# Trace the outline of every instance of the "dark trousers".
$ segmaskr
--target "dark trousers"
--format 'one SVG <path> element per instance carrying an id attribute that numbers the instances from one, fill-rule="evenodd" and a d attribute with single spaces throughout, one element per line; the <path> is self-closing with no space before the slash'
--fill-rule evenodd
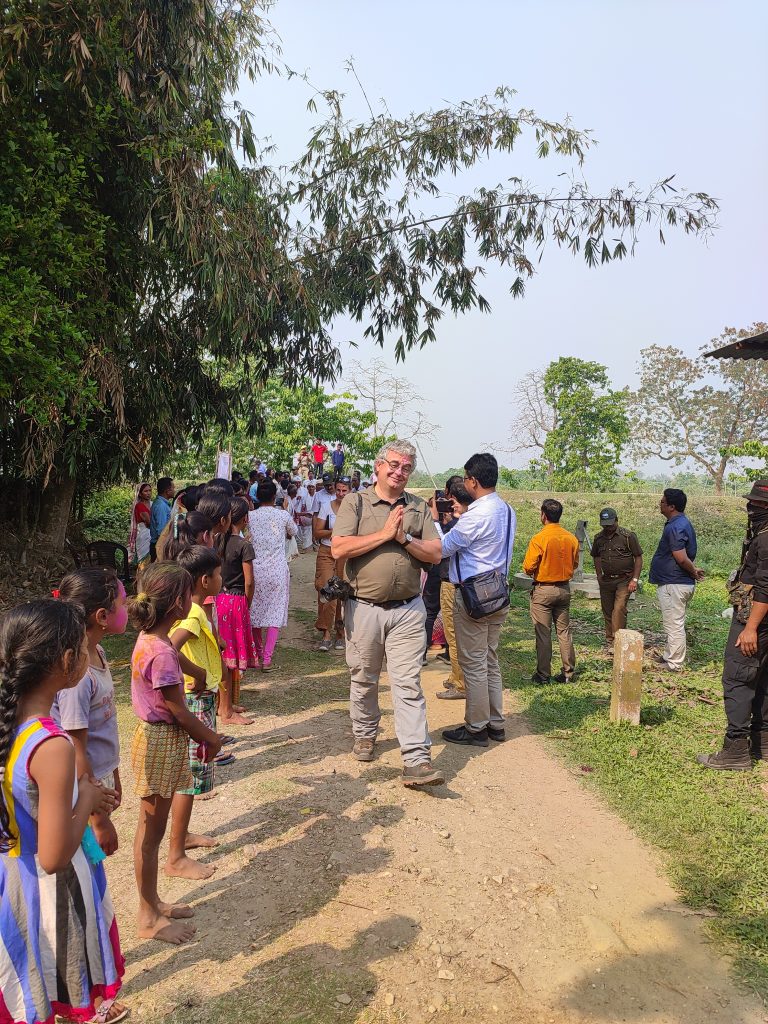
<path id="1" fill-rule="evenodd" d="M 334 481 L 338 481 L 343 474 L 343 465 L 338 467 L 334 466 L 333 474 L 334 476 Z"/>
<path id="2" fill-rule="evenodd" d="M 605 625 L 606 639 L 609 643 L 613 642 L 616 630 L 626 628 L 627 622 L 627 606 L 629 597 L 628 585 L 629 581 L 626 577 L 618 579 L 601 581 L 599 587 L 601 604 Z"/>
<path id="3" fill-rule="evenodd" d="M 432 636 L 436 619 L 440 610 L 440 592 L 441 582 L 439 565 L 433 565 L 428 572 L 424 587 L 422 596 L 427 613 L 425 626 L 426 632 L 426 649 L 432 644 Z"/>
<path id="4" fill-rule="evenodd" d="M 324 463 L 322 462 L 315 462 L 314 466 L 315 476 L 318 480 L 322 478 Z"/>
<path id="5" fill-rule="evenodd" d="M 156 542 L 154 541 L 150 541 L 150 562 L 153 563 L 157 561 Z"/>
<path id="6" fill-rule="evenodd" d="M 758 628 L 758 651 L 754 657 L 745 657 L 734 643 L 745 626 L 734 617 L 724 655 L 723 682 L 724 704 L 727 721 L 726 735 L 729 739 L 748 738 L 751 732 L 768 731 L 768 623 Z"/>

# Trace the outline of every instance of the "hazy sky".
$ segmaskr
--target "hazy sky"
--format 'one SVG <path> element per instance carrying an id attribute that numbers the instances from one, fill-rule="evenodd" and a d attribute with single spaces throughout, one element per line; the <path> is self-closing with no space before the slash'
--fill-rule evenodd
<path id="1" fill-rule="evenodd" d="M 726 3 L 685 0 L 554 0 L 458 3 L 451 0 L 389 1 L 278 0 L 269 17 L 281 40 L 285 64 L 306 73 L 315 85 L 347 93 L 346 113 L 360 120 L 367 116 L 365 101 L 344 63 L 351 56 L 374 109 L 382 97 L 395 117 L 486 94 L 501 84 L 517 89 L 519 105 L 553 121 L 570 115 L 576 128 L 593 130 L 599 144 L 588 155 L 582 173 L 594 191 L 632 181 L 645 186 L 674 173 L 678 185 L 713 195 L 722 203 L 717 232 L 706 242 L 669 230 L 663 247 L 654 228 L 642 235 L 635 258 L 593 269 L 566 253 L 548 249 L 523 299 L 513 300 L 507 291 L 512 277 L 490 265 L 482 290 L 492 305 L 492 314 L 443 318 L 436 344 L 410 354 L 400 371 L 420 388 L 428 417 L 441 425 L 436 443 L 424 451 L 433 471 L 457 464 L 482 445 L 507 439 L 513 381 L 563 354 L 606 363 L 616 386 L 633 385 L 639 350 L 650 344 L 675 344 L 691 355 L 726 326 L 745 327 L 768 316 L 764 238 L 768 237 L 768 75 L 764 58 L 768 33 L 768 4 L 761 0 Z M 311 125 L 321 116 L 306 113 L 307 84 L 273 77 L 242 88 L 239 98 L 253 111 L 259 135 L 271 137 L 278 149 L 275 162 L 289 161 L 303 150 Z M 520 149 L 451 186 L 454 195 L 516 174 L 546 186 L 571 167 L 561 160 L 536 161 L 524 137 Z M 361 347 L 343 358 L 368 360 L 379 354 L 394 366 L 393 349 L 382 352 L 358 337 Z M 336 326 L 339 341 L 355 336 L 347 323 Z"/>

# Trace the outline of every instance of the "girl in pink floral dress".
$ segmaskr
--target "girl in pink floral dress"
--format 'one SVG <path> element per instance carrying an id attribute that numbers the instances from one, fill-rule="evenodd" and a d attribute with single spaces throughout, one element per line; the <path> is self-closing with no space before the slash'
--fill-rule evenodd
<path id="1" fill-rule="evenodd" d="M 249 504 L 244 498 L 238 497 L 231 500 L 231 527 L 222 537 L 219 550 L 222 561 L 223 588 L 216 598 L 216 607 L 219 635 L 225 646 L 222 657 L 226 666 L 239 674 L 258 665 L 256 649 L 251 628 L 250 605 L 254 595 L 254 547 L 241 535 L 248 521 Z"/>

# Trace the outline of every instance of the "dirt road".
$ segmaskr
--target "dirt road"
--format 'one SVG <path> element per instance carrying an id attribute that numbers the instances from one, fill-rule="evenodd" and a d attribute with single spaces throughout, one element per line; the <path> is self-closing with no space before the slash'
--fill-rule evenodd
<path id="1" fill-rule="evenodd" d="M 185 948 L 136 941 L 132 922 L 135 902 L 127 839 L 136 817 L 129 797 L 121 813 L 123 848 L 108 866 L 129 964 L 125 996 L 139 1021 L 163 1019 L 182 1022 L 346 1022 L 498 1020 L 512 1022 L 657 1022 L 661 1024 L 757 1024 L 768 1019 L 755 999 L 738 991 L 728 977 L 728 966 L 704 939 L 700 920 L 678 904 L 650 852 L 572 776 L 510 708 L 507 743 L 480 750 L 443 746 L 439 729 L 462 719 L 463 704 L 434 699 L 444 674 L 432 662 L 423 675 L 436 759 L 448 775 L 448 786 L 425 793 L 403 790 L 387 685 L 382 686 L 383 719 L 378 761 L 365 765 L 351 759 L 344 658 L 303 654 L 315 646 L 308 613 L 314 602 L 312 556 L 293 562 L 294 617 L 274 676 L 260 677 L 246 699 L 260 713 L 255 727 L 238 731 L 237 764 L 218 775 L 219 798 L 195 807 L 193 827 L 216 834 L 223 845 L 200 858 L 218 867 L 210 882 L 166 881 L 165 894 L 191 900 L 197 909 L 198 941 Z"/>

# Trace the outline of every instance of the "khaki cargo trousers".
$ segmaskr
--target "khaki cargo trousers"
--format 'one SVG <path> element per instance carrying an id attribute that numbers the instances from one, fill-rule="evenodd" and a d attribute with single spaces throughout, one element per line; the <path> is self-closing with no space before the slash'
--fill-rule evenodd
<path id="1" fill-rule="evenodd" d="M 346 601 L 344 611 L 346 661 L 351 673 L 350 710 L 353 733 L 356 739 L 375 739 L 381 716 L 378 693 L 383 662 L 386 657 L 394 714 L 394 723 L 404 765 L 409 768 L 430 761 L 431 741 L 428 730 L 425 699 L 420 678 L 424 649 L 426 611 L 422 598 L 418 596 L 405 605 L 390 610 L 353 600 Z"/>

